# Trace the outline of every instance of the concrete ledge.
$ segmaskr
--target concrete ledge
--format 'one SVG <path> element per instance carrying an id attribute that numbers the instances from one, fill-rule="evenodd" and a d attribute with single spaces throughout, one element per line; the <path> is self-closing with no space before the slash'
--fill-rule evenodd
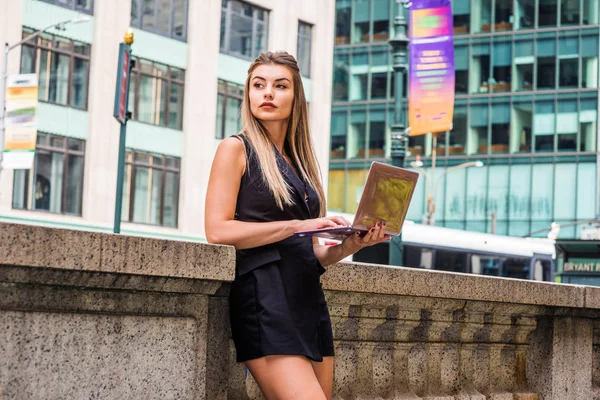
<path id="1" fill-rule="evenodd" d="M 66 270 L 128 274 L 222 281 L 231 282 L 235 274 L 235 252 L 232 247 L 137 237 L 25 225 L 0 223 L 0 264 L 13 266 L 47 268 Z"/>
<path id="2" fill-rule="evenodd" d="M 341 263 L 330 266 L 322 278 L 324 288 L 333 291 L 342 291 L 410 296 L 525 304 L 544 306 L 600 309 L 600 288 L 523 280 L 444 272 L 411 268 L 382 266 L 372 264 Z"/>

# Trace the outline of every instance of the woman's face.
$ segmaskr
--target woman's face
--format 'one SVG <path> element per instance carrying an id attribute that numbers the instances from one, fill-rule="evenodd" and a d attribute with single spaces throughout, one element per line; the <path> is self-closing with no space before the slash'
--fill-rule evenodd
<path id="1" fill-rule="evenodd" d="M 249 91 L 250 108 L 252 113 L 257 119 L 265 121 L 277 121 L 289 119 L 292 111 L 294 96 L 293 78 L 292 73 L 288 68 L 281 65 L 277 65 L 267 64 L 256 67 L 251 76 Z"/>

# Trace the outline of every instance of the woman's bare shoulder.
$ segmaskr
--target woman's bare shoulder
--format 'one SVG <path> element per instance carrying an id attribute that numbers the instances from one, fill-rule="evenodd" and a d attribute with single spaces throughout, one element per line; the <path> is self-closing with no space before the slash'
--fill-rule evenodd
<path id="1" fill-rule="evenodd" d="M 245 171 L 246 161 L 246 153 L 244 144 L 240 138 L 233 137 L 229 137 L 222 140 L 219 144 L 215 157 L 215 161 L 219 163 L 222 166 L 238 170 L 243 173 Z"/>

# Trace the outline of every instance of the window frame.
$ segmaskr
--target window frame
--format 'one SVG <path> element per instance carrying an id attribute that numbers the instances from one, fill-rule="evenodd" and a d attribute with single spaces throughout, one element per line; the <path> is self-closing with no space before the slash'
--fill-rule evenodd
<path id="1" fill-rule="evenodd" d="M 124 182 L 128 184 L 128 219 L 124 219 L 121 215 L 121 221 L 129 223 L 153 226 L 157 226 L 177 229 L 179 226 L 179 205 L 181 186 L 181 158 L 177 157 L 143 151 L 138 151 L 134 149 L 127 149 L 125 160 Z M 161 203 L 159 220 L 159 224 L 153 224 L 150 222 L 137 222 L 133 221 L 135 198 L 135 185 L 137 169 L 136 167 L 140 167 L 150 169 L 154 174 L 158 170 L 161 174 L 161 188 L 160 199 Z M 165 226 L 164 221 L 164 212 L 166 188 L 166 181 L 167 171 L 176 174 L 178 181 L 178 189 L 174 203 L 177 207 L 175 211 L 175 226 Z M 136 160 L 136 154 L 142 154 L 150 157 L 150 162 L 148 163 Z M 171 167 L 167 166 L 167 159 L 177 160 L 177 167 Z M 155 165 L 151 162 L 153 158 L 159 158 L 163 161 L 161 165 Z M 127 169 L 131 168 L 131 172 L 129 175 Z M 151 192 L 152 187 L 148 188 Z"/>
<path id="2" fill-rule="evenodd" d="M 67 98 L 65 104 L 45 99 L 40 99 L 38 94 L 38 101 L 65 107 L 70 107 L 81 110 L 87 111 L 88 109 L 92 45 L 87 43 L 74 40 L 57 35 L 47 33 L 44 33 L 24 43 L 20 46 L 34 49 L 31 63 L 30 70 L 34 70 L 39 80 L 40 73 L 39 68 L 40 54 L 42 50 L 52 53 L 69 57 L 69 67 L 67 89 Z M 85 104 L 82 108 L 71 104 L 72 96 L 72 88 L 75 59 L 80 59 L 87 62 L 87 79 L 85 85 Z M 44 41 L 54 43 L 58 37 L 63 41 L 68 41 L 70 45 L 69 49 L 59 48 L 43 45 Z M 82 54 L 75 51 L 75 42 L 87 46 L 89 50 L 89 55 Z M 23 26 L 22 31 L 23 38 L 24 38 L 35 31 L 31 28 Z M 23 49 L 21 49 L 20 72 L 23 73 Z M 48 82 L 51 80 L 49 76 Z"/>
<path id="3" fill-rule="evenodd" d="M 230 98 L 239 100 L 243 103 L 243 90 L 245 86 L 219 79 L 218 81 L 217 102 L 217 108 L 218 106 L 218 96 L 221 95 L 223 96 L 222 114 L 221 121 L 221 130 L 220 134 L 215 129 L 215 139 L 221 140 L 229 136 L 225 132 L 226 127 L 227 107 L 227 99 Z M 242 95 L 238 96 L 230 92 L 228 89 L 229 86 L 236 86 L 241 90 L 241 94 Z"/>
<path id="4" fill-rule="evenodd" d="M 301 39 L 303 43 L 308 43 L 308 71 L 301 71 L 301 75 L 307 78 L 311 77 L 312 51 L 312 41 L 313 31 L 314 25 L 303 21 L 298 19 L 298 27 L 297 48 L 298 62 L 299 66 L 303 64 L 301 62 L 299 59 L 301 54 L 300 50 L 301 44 Z M 308 35 L 305 35 L 300 32 L 302 27 L 308 28 Z"/>
<path id="5" fill-rule="evenodd" d="M 144 0 L 138 0 L 137 11 L 137 19 L 134 19 L 131 15 L 131 26 L 149 32 L 183 42 L 187 42 L 188 36 L 189 1 L 190 0 L 185 0 L 185 8 L 184 12 L 185 16 L 184 21 L 184 32 L 181 37 L 174 35 L 174 9 L 173 5 L 176 0 L 170 0 L 169 29 L 168 33 L 157 28 L 158 24 L 157 0 L 151 0 L 154 2 L 153 13 L 154 28 L 143 27 L 143 16 Z M 132 12 L 133 10 L 133 1 L 132 3 Z"/>
<path id="6" fill-rule="evenodd" d="M 183 125 L 185 105 L 185 78 L 186 70 L 176 67 L 137 57 L 133 57 L 134 65 L 131 72 L 135 74 L 135 78 L 129 83 L 134 86 L 134 97 L 128 101 L 133 102 L 131 120 L 141 123 L 177 130 L 183 130 Z M 181 125 L 174 128 L 169 126 L 170 118 L 170 101 L 166 101 L 165 116 L 165 120 L 164 125 L 146 122 L 139 120 L 139 104 L 141 85 L 141 80 L 142 76 L 167 82 L 166 83 L 166 90 L 170 97 L 173 82 L 182 86 L 182 94 Z M 156 69 L 155 65 L 161 65 L 167 68 L 167 74 L 163 77 L 143 72 L 141 66 L 144 63 L 150 63 L 152 70 Z M 183 80 L 172 78 L 172 70 L 175 69 L 182 72 Z"/>
<path id="7" fill-rule="evenodd" d="M 40 0 L 40 1 L 54 5 L 64 8 L 73 10 L 91 15 L 93 15 L 94 7 L 95 0 L 89 0 L 90 2 L 90 10 L 86 10 L 85 8 L 77 6 L 76 1 L 77 0 L 70 0 L 68 1 L 72 4 L 69 5 L 61 4 L 56 0 Z"/>
<path id="8" fill-rule="evenodd" d="M 14 208 L 14 187 L 11 202 L 11 208 L 21 210 L 40 212 L 81 217 L 83 209 L 83 190 L 85 178 L 85 166 L 86 140 L 82 139 L 48 133 L 44 132 L 40 132 L 36 139 L 35 157 L 37 158 L 39 149 L 46 152 L 63 154 L 63 175 L 61 191 L 61 201 L 60 212 L 33 208 L 33 199 L 29 200 L 33 195 L 35 181 L 35 177 L 30 179 L 31 175 L 35 175 L 35 158 L 34 161 L 34 166 L 29 170 L 25 187 L 25 193 L 23 193 L 26 203 L 24 208 Z M 66 179 L 69 175 L 69 156 L 81 157 L 82 161 L 82 167 L 81 180 L 78 185 L 81 189 L 81 194 L 79 204 L 80 214 L 67 212 L 67 189 L 68 185 Z M 63 148 L 50 145 L 50 139 L 53 137 L 64 139 L 64 144 Z M 78 140 L 82 145 L 82 150 L 73 150 L 69 149 L 69 140 Z M 46 141 L 43 145 L 38 142 L 41 135 L 45 135 Z M 14 179 L 17 171 L 14 171 L 13 178 Z"/>
<path id="9" fill-rule="evenodd" d="M 255 59 L 261 51 L 262 52 L 267 51 L 269 42 L 270 10 L 242 0 L 223 0 L 221 10 L 221 19 L 224 20 L 223 23 L 225 31 L 223 37 L 223 41 L 226 43 L 221 42 L 219 48 L 220 53 L 229 55 L 251 61 Z M 247 19 L 251 17 L 236 13 L 232 9 L 232 1 L 237 1 L 252 8 L 252 38 L 251 55 L 249 56 L 230 50 L 231 30 L 231 18 L 233 14 Z M 257 35 L 257 26 L 261 22 L 264 26 L 264 38 L 265 36 L 264 46 L 255 54 L 255 46 Z M 264 21 L 258 20 L 257 11 L 261 11 L 265 12 L 265 16 Z M 223 13 L 225 13 L 225 18 L 223 18 Z"/>

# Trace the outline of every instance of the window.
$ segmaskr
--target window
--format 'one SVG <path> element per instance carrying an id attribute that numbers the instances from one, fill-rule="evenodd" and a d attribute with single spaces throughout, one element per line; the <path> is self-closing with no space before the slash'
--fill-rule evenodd
<path id="1" fill-rule="evenodd" d="M 535 57 L 533 57 L 534 51 L 534 42 L 529 40 L 520 40 L 515 42 L 515 56 L 514 65 L 515 63 L 514 71 L 515 73 L 512 78 L 512 87 L 517 91 L 522 91 L 533 90 L 533 84 L 534 80 L 533 78 Z"/>
<path id="2" fill-rule="evenodd" d="M 452 155 L 465 153 L 465 149 L 468 126 L 467 119 L 467 109 L 466 105 L 458 104 L 461 102 L 457 102 L 454 110 L 453 125 L 452 129 L 448 135 L 448 154 Z"/>
<path id="3" fill-rule="evenodd" d="M 351 9 L 351 0 L 337 0 L 336 3 L 335 40 L 335 45 L 342 44 L 348 44 L 350 41 L 350 35 L 351 25 L 350 21 Z"/>
<path id="4" fill-rule="evenodd" d="M 390 0 L 373 0 L 373 31 L 373 41 L 386 41 L 389 39 L 390 23 Z"/>
<path id="5" fill-rule="evenodd" d="M 472 104 L 470 111 L 470 118 L 469 139 L 471 150 L 470 148 L 469 154 L 477 153 L 484 154 L 488 154 L 488 146 L 489 142 L 488 137 L 489 109 L 488 104 L 483 103 L 481 104 Z"/>
<path id="6" fill-rule="evenodd" d="M 133 119 L 138 121 L 182 130 L 184 87 L 185 71 L 177 68 L 138 58 L 132 71 L 131 75 L 129 101 L 129 109 L 132 113 Z"/>
<path id="7" fill-rule="evenodd" d="M 468 93 L 469 83 L 469 75 L 468 66 L 469 62 L 468 53 L 468 48 L 465 46 L 457 46 L 455 49 L 455 92 L 458 93 L 464 94 Z"/>
<path id="8" fill-rule="evenodd" d="M 514 20 L 516 24 L 516 29 L 533 29 L 535 21 L 535 0 L 517 0 L 515 12 L 515 16 Z"/>
<path id="9" fill-rule="evenodd" d="M 518 152 L 527 153 L 531 152 L 531 140 L 533 121 L 533 108 L 531 100 L 518 98 L 513 101 L 511 115 L 511 144 L 512 148 L 511 152 Z"/>
<path id="10" fill-rule="evenodd" d="M 16 170 L 14 176 L 13 199 L 13 209 L 40 210 L 64 214 L 81 215 L 83 186 L 84 158 L 85 145 L 83 140 L 64 137 L 42 133 L 38 133 L 34 163 L 34 168 L 27 170 Z"/>
<path id="11" fill-rule="evenodd" d="M 21 73 L 37 73 L 39 82 L 39 100 L 82 109 L 87 109 L 87 104 L 91 45 L 48 34 L 42 34 L 23 44 L 21 56 Z M 27 28 L 23 30 L 23 37 L 29 36 L 34 31 Z"/>
<path id="12" fill-rule="evenodd" d="M 502 98 L 494 98 L 493 101 L 491 111 L 491 153 L 509 153 L 510 126 L 510 107 L 508 101 Z"/>
<path id="13" fill-rule="evenodd" d="M 123 199 L 122 220 L 129 222 L 173 227 L 177 227 L 180 171 L 180 159 L 161 155 L 145 153 L 134 151 L 128 151 L 126 159 Z"/>
<path id="14" fill-rule="evenodd" d="M 557 26 L 557 10 L 558 6 L 557 4 L 557 0 L 539 0 L 538 11 L 539 15 L 538 26 L 541 27 L 552 27 Z"/>
<path id="15" fill-rule="evenodd" d="M 332 93 L 334 101 L 348 101 L 349 93 L 350 68 L 349 59 L 349 49 L 336 49 L 334 57 L 333 74 L 333 84 Z"/>
<path id="16" fill-rule="evenodd" d="M 353 30 L 352 43 L 360 43 L 369 42 L 370 34 L 370 4 L 369 0 L 354 0 L 354 7 L 352 15 L 353 17 Z"/>
<path id="17" fill-rule="evenodd" d="M 500 40 L 494 40 L 493 47 L 493 62 L 492 75 L 489 83 L 490 89 L 494 92 L 507 92 L 511 90 L 511 66 L 513 58 L 512 56 L 511 43 L 505 41 L 501 37 Z"/>
<path id="18" fill-rule="evenodd" d="M 535 104 L 534 129 L 533 134 L 534 138 L 533 142 L 536 152 L 554 152 L 554 137 L 556 130 L 556 124 L 555 105 L 553 101 L 537 101 Z"/>
<path id="19" fill-rule="evenodd" d="M 236 0 L 222 0 L 220 52 L 251 60 L 258 56 L 259 53 L 267 49 L 267 42 L 268 22 L 269 12 L 258 7 Z"/>
<path id="20" fill-rule="evenodd" d="M 94 13 L 93 12 L 93 0 L 40 0 L 52 4 L 82 12 L 90 14 Z"/>
<path id="21" fill-rule="evenodd" d="M 561 8 L 560 6 L 561 14 L 560 18 L 561 20 L 561 26 L 570 25 L 580 25 L 580 0 L 561 0 Z"/>
<path id="22" fill-rule="evenodd" d="M 470 92 L 473 93 L 487 93 L 491 91 L 490 84 L 493 88 L 494 82 L 492 75 L 491 77 L 490 64 L 490 44 L 481 42 L 483 43 L 474 44 L 471 49 L 471 61 L 469 70 Z"/>
<path id="23" fill-rule="evenodd" d="M 556 89 L 556 43 L 555 39 L 538 39 L 536 44 L 537 48 L 536 50 L 537 54 L 537 90 L 552 89 Z"/>
<path id="24" fill-rule="evenodd" d="M 216 138 L 221 139 L 237 133 L 241 130 L 241 123 L 240 112 L 243 96 L 243 86 L 228 82 L 219 80 L 218 87 L 217 112 L 216 121 Z"/>
<path id="25" fill-rule="evenodd" d="M 312 32 L 312 25 L 305 23 L 299 21 L 298 26 L 297 60 L 302 75 L 306 77 L 310 77 L 311 50 Z"/>
<path id="26" fill-rule="evenodd" d="M 492 14 L 492 0 L 482 0 L 479 8 L 478 12 L 475 12 L 474 17 L 479 19 L 479 24 L 475 24 L 476 29 L 478 28 L 480 32 L 491 32 Z"/>
<path id="27" fill-rule="evenodd" d="M 348 126 L 348 119 L 345 111 L 336 111 L 332 113 L 331 120 L 331 142 L 330 159 L 342 159 L 346 157 L 346 153 Z"/>
<path id="28" fill-rule="evenodd" d="M 132 0 L 131 17 L 131 25 L 161 35 L 185 41 L 187 37 L 187 22 L 188 0 Z"/>
<path id="29" fill-rule="evenodd" d="M 453 29 L 455 35 L 461 34 L 465 34 L 469 33 L 470 25 L 470 16 L 471 12 L 470 7 L 470 1 L 455 1 L 451 3 L 452 7 L 453 17 Z"/>

